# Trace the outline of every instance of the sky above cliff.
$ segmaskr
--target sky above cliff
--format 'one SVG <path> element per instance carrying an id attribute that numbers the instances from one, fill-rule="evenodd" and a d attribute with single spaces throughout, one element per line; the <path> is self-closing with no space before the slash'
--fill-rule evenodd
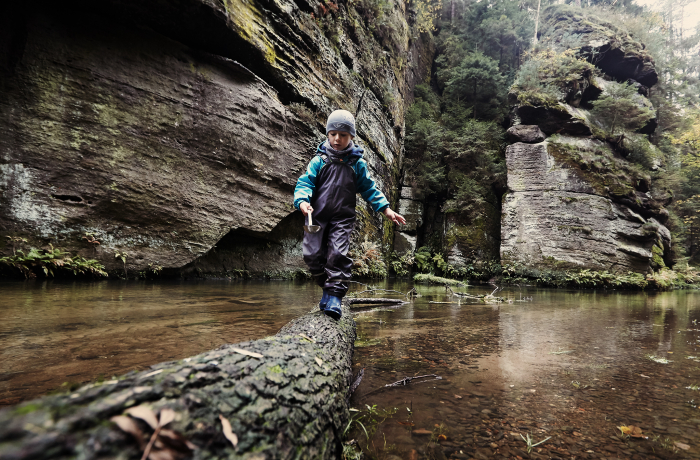
<path id="1" fill-rule="evenodd" d="M 700 22 L 700 0 L 696 0 L 684 8 L 684 12 L 683 27 L 685 31 L 689 31 L 697 27 Z M 661 11 L 665 2 L 659 2 L 659 0 L 634 0 L 639 5 L 645 6 L 654 11 Z"/>

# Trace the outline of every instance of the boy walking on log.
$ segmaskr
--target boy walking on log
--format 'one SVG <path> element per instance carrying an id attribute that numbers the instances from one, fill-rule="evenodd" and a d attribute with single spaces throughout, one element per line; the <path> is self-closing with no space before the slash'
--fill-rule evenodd
<path id="1" fill-rule="evenodd" d="M 294 206 L 306 216 L 311 213 L 315 224 L 320 225 L 321 230 L 316 233 L 304 233 L 303 254 L 304 260 L 317 284 L 324 289 L 319 305 L 320 310 L 337 321 L 342 316 L 341 301 L 347 292 L 353 261 L 347 255 L 351 233 L 354 227 L 356 218 L 355 208 L 357 192 L 365 199 L 375 212 L 382 212 L 388 219 L 397 224 L 406 224 L 404 217 L 390 209 L 388 201 L 370 177 L 366 162 L 362 157 L 363 149 L 352 143 L 356 133 L 354 116 L 349 112 L 344 110 L 335 110 L 328 118 L 326 128 L 327 140 L 318 147 L 316 156 L 311 160 L 305 173 L 298 179 L 294 194 Z"/>

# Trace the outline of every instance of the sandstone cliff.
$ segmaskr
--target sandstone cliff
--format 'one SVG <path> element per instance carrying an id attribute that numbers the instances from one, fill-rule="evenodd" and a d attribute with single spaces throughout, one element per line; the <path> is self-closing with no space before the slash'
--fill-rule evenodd
<path id="1" fill-rule="evenodd" d="M 102 261 L 111 270 L 122 268 L 114 253 L 126 253 L 128 270 L 145 270 L 149 265 L 230 274 L 242 271 L 277 273 L 301 268 L 300 245 L 302 219 L 290 206 L 294 184 L 322 139 L 326 114 L 339 107 L 356 113 L 359 139 L 378 185 L 395 204 L 402 151 L 404 100 L 410 100 L 414 84 L 424 79 L 432 59 L 430 38 L 411 29 L 410 13 L 401 2 L 388 2 L 376 13 L 369 2 L 337 3 L 313 1 L 229 0 L 130 1 L 110 0 L 103 2 L 45 2 L 1 7 L 0 91 L 0 235 L 27 238 L 33 247 L 52 245 Z M 380 230 L 385 223 L 375 215 L 376 236 L 388 243 L 393 232 Z M 84 235 L 93 234 L 102 244 L 88 248 Z M 382 26 L 371 19 L 382 14 Z"/>
<path id="2" fill-rule="evenodd" d="M 640 133 L 653 132 L 655 125 L 652 121 L 638 131 L 613 138 L 604 134 L 600 123 L 590 112 L 592 102 L 601 96 L 610 82 L 629 82 L 638 88 L 637 103 L 645 107 L 652 106 L 646 98 L 648 89 L 658 81 L 652 60 L 644 50 L 644 46 L 613 25 L 569 7 L 552 7 L 546 10 L 541 47 L 547 47 L 567 59 L 566 50 L 574 47 L 577 55 L 596 65 L 595 69 L 572 59 L 570 65 L 581 72 L 570 78 L 559 78 L 555 94 L 543 90 L 541 95 L 515 85 L 511 96 L 514 126 L 509 129 L 511 144 L 506 151 L 508 174 L 508 192 L 503 199 L 501 229 L 501 255 L 503 263 L 518 263 L 537 268 L 579 268 L 602 269 L 618 272 L 647 272 L 670 263 L 671 236 L 664 224 L 669 216 L 664 207 L 671 201 L 671 194 L 655 185 L 652 172 L 660 166 L 635 163 L 626 143 L 637 142 L 653 155 L 653 148 Z"/>

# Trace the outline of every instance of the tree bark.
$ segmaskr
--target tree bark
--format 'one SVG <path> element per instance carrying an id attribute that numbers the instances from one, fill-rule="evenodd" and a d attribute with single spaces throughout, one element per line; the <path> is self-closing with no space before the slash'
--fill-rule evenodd
<path id="1" fill-rule="evenodd" d="M 538 0 L 538 4 L 535 23 L 534 39 L 533 43 L 536 44 L 538 41 L 538 35 L 537 37 L 538 32 L 539 16 L 540 12 L 541 0 Z"/>
<path id="2" fill-rule="evenodd" d="M 175 420 L 160 432 L 172 435 L 159 437 L 149 458 L 155 460 L 170 458 L 325 459 L 340 458 L 342 434 L 348 419 L 347 399 L 351 382 L 351 363 L 356 330 L 348 305 L 343 304 L 343 318 L 337 322 L 315 310 L 288 323 L 276 335 L 255 341 L 223 346 L 215 350 L 176 362 L 161 363 L 146 371 L 127 374 L 115 380 L 86 386 L 70 394 L 48 396 L 0 411 L 0 459 L 125 458 L 140 459 L 153 430 L 145 422 L 126 416 L 127 422 L 135 421 L 143 435 L 126 434 L 109 419 L 121 415 L 128 409 L 137 406 L 149 407 L 155 414 L 166 407 L 175 411 Z M 225 422 L 219 416 L 229 421 L 233 432 L 238 438 L 237 447 L 224 433 Z"/>

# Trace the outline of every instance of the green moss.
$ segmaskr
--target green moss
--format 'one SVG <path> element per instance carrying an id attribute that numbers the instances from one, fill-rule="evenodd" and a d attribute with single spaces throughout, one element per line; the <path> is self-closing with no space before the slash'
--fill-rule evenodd
<path id="1" fill-rule="evenodd" d="M 22 405 L 13 409 L 13 414 L 19 416 L 28 414 L 34 412 L 38 410 L 42 407 L 40 404 L 32 403 L 27 403 L 29 404 Z"/>
<path id="2" fill-rule="evenodd" d="M 652 245 L 652 261 L 654 268 L 658 269 L 666 267 L 662 257 L 664 253 L 663 249 L 656 245 Z"/>
<path id="3" fill-rule="evenodd" d="M 465 282 L 452 279 L 444 278 L 440 277 L 430 274 L 416 274 L 413 279 L 415 283 L 438 284 L 442 285 L 459 286 L 463 286 L 467 284 Z"/>
<path id="4" fill-rule="evenodd" d="M 277 60 L 276 52 L 273 45 L 269 40 L 263 27 L 266 21 L 265 17 L 255 5 L 254 0 L 225 0 L 223 3 L 229 18 L 239 35 L 258 49 L 262 54 L 264 59 L 270 64 L 275 64 Z"/>
<path id="5" fill-rule="evenodd" d="M 271 368 L 270 367 L 270 372 L 278 374 L 282 373 L 283 371 L 280 365 L 277 365 Z"/>

